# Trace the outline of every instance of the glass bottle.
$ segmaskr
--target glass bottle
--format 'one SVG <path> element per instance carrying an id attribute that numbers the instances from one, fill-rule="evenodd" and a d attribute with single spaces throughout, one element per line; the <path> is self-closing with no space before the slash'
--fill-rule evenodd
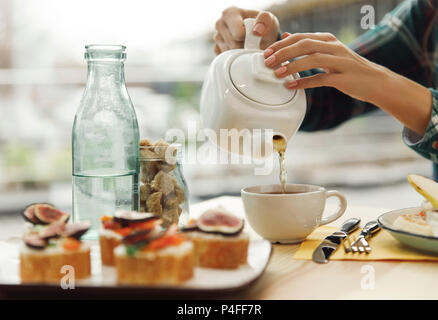
<path id="1" fill-rule="evenodd" d="M 86 86 L 80 105 L 75 117 L 72 133 L 73 187 L 73 221 L 89 220 L 92 224 L 90 231 L 84 236 L 89 239 L 96 239 L 101 215 L 113 215 L 115 211 L 120 209 L 137 210 L 139 205 L 138 186 L 139 162 L 139 132 L 136 114 L 125 85 L 124 72 L 124 62 L 126 58 L 126 47 L 117 45 L 87 45 L 85 55 L 88 65 L 88 72 Z"/>

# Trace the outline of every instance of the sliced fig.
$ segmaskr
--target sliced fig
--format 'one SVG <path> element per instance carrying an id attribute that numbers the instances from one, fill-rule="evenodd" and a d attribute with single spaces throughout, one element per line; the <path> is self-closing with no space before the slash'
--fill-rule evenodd
<path id="1" fill-rule="evenodd" d="M 126 226 L 132 223 L 144 222 L 153 219 L 159 219 L 159 217 L 152 213 L 141 213 L 133 211 L 121 210 L 120 210 L 116 212 L 114 217 L 114 221 L 122 224 L 122 226 Z"/>
<path id="2" fill-rule="evenodd" d="M 32 205 L 27 206 L 23 212 L 23 216 L 25 220 L 35 225 L 40 223 L 38 219 L 36 218 L 35 213 L 35 204 L 30 204 Z"/>
<path id="3" fill-rule="evenodd" d="M 64 222 L 64 223 L 69 219 L 70 215 L 67 213 L 63 212 L 51 205 L 47 204 L 35 204 L 34 207 L 34 214 L 41 224 L 49 224 L 55 222 Z"/>
<path id="4" fill-rule="evenodd" d="M 244 224 L 242 220 L 226 212 L 218 210 L 208 210 L 200 216 L 197 221 L 197 225 L 200 231 L 212 233 L 217 233 L 225 235 L 235 235 L 241 232 L 243 228 Z"/>
<path id="5" fill-rule="evenodd" d="M 151 229 L 146 229 L 144 230 L 139 230 L 131 233 L 123 238 L 123 243 L 129 245 L 133 245 L 147 241 L 148 241 L 151 235 Z"/>
<path id="6" fill-rule="evenodd" d="M 38 234 L 32 233 L 30 233 L 24 237 L 24 241 L 25 245 L 33 249 L 43 250 L 47 245 L 47 241 L 39 237 Z"/>
<path id="7" fill-rule="evenodd" d="M 91 226 L 90 222 L 86 221 L 82 221 L 75 223 L 65 224 L 65 228 L 63 232 L 62 233 L 63 236 L 70 237 L 74 238 L 78 240 L 88 231 Z"/>
<path id="8" fill-rule="evenodd" d="M 193 226 L 184 226 L 180 228 L 180 232 L 186 232 L 199 231 L 199 229 L 197 225 Z"/>
<path id="9" fill-rule="evenodd" d="M 24 209 L 23 214 L 24 219 L 29 222 L 33 224 L 41 224 L 41 221 L 36 217 L 35 212 L 35 206 L 41 204 L 53 206 L 52 204 L 48 203 L 34 203 L 30 204 Z"/>
<path id="10" fill-rule="evenodd" d="M 60 236 L 61 234 L 65 232 L 66 227 L 64 223 L 62 222 L 56 222 L 46 226 L 39 231 L 38 236 L 43 239 L 48 240 L 46 239 L 56 238 Z"/>

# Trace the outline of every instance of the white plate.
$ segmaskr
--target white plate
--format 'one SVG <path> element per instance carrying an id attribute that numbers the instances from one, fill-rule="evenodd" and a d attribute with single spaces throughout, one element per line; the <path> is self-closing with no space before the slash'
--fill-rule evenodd
<path id="1" fill-rule="evenodd" d="M 378 221 L 382 228 L 386 230 L 396 239 L 402 243 L 411 247 L 430 253 L 438 254 L 438 238 L 436 237 L 413 233 L 394 228 L 393 225 L 398 216 L 405 214 L 416 213 L 422 211 L 421 207 L 416 207 L 412 208 L 407 208 L 388 212 L 383 214 L 384 215 L 379 216 Z"/>
<path id="2" fill-rule="evenodd" d="M 75 289 L 85 293 L 96 293 L 103 292 L 112 296 L 125 295 L 130 292 L 143 295 L 152 295 L 156 293 L 165 294 L 177 294 L 219 292 L 232 292 L 246 288 L 261 276 L 269 261 L 272 249 L 270 242 L 265 240 L 256 240 L 250 242 L 248 253 L 248 263 L 232 270 L 224 270 L 201 268 L 195 268 L 195 276 L 180 286 L 127 286 L 117 285 L 115 268 L 101 265 L 99 244 L 90 241 L 91 250 L 92 276 L 86 279 L 76 281 Z M 19 274 L 19 247 L 22 240 L 17 238 L 0 243 L 0 292 L 7 294 L 12 292 L 16 294 L 39 291 L 49 293 L 59 291 L 61 285 L 49 284 L 21 284 Z"/>

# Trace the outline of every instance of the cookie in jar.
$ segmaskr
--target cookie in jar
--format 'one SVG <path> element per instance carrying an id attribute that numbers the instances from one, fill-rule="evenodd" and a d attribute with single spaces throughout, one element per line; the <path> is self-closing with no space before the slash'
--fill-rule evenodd
<path id="1" fill-rule="evenodd" d="M 160 139 L 154 143 L 147 139 L 142 139 L 140 142 L 140 203 L 139 212 L 150 212 L 160 216 L 165 226 L 175 223 L 183 224 L 188 220 L 189 212 L 189 207 L 188 202 L 189 196 L 186 182 L 182 173 L 181 154 L 181 145 L 177 144 L 169 144 L 165 140 Z"/>

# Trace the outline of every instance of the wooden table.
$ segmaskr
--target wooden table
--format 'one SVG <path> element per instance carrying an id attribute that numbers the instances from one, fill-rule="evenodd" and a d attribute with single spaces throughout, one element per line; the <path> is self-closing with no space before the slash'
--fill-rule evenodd
<path id="1" fill-rule="evenodd" d="M 293 256 L 298 249 L 299 245 L 273 245 L 273 253 L 270 263 L 261 278 L 250 288 L 226 297 L 233 299 L 438 299 L 438 262 L 366 261 L 331 261 L 327 264 L 320 265 L 310 261 L 294 260 Z M 197 216 L 206 209 L 221 205 L 237 215 L 244 217 L 243 206 L 240 197 L 221 197 L 196 204 L 191 207 L 191 215 Z M 346 219 L 352 217 L 359 217 L 364 221 L 375 219 L 389 209 L 376 208 L 354 207 L 350 206 L 342 218 L 330 225 L 338 226 Z M 247 222 L 245 227 L 253 239 L 260 238 L 251 228 Z M 327 211 L 334 209 L 328 206 Z"/>

